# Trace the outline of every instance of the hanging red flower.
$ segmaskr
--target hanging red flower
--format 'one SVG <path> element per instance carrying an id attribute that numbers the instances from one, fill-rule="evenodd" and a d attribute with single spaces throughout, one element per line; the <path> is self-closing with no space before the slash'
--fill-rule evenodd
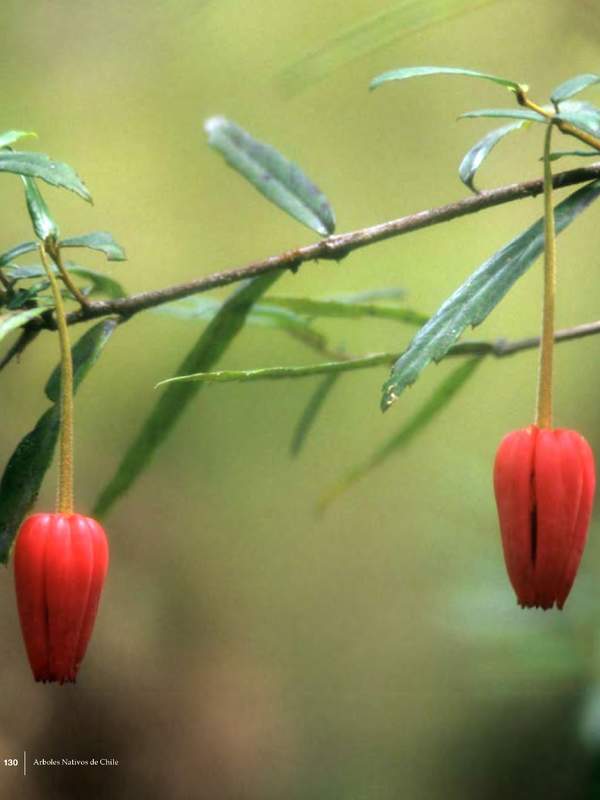
<path id="1" fill-rule="evenodd" d="M 573 430 L 530 427 L 512 432 L 502 440 L 496 456 L 494 471 L 494 484 L 507 570 L 519 603 L 522 607 L 562 608 L 573 584 L 586 541 L 595 487 L 595 471 L 593 454 L 586 440 Z"/>
<path id="2" fill-rule="evenodd" d="M 79 514 L 55 513 L 38 513 L 25 520 L 17 537 L 14 554 L 14 562 L 17 602 L 23 637 L 31 667 L 36 681 L 74 682 L 92 632 L 98 605 L 108 566 L 108 546 L 104 529 L 93 519 Z"/>

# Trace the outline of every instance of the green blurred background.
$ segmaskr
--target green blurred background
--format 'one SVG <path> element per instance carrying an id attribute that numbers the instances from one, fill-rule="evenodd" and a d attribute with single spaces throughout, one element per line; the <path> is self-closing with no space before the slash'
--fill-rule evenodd
<path id="1" fill-rule="evenodd" d="M 318 516 L 314 508 L 321 492 L 400 428 L 452 367 L 433 367 L 384 417 L 377 409 L 385 368 L 346 376 L 337 384 L 300 458 L 288 458 L 290 434 L 315 385 L 314 380 L 218 386 L 202 392 L 148 470 L 105 520 L 113 559 L 94 636 L 76 688 L 35 685 L 31 678 L 20 637 L 10 568 L 2 579 L 0 757 L 115 757 L 119 767 L 13 770 L 0 766 L 1 797 L 105 797 L 361 800 L 600 797 L 600 663 L 596 643 L 600 619 L 600 550 L 596 520 L 577 582 L 563 614 L 520 611 L 504 572 L 491 485 L 491 463 L 501 435 L 532 420 L 537 356 L 530 352 L 503 361 L 485 361 L 467 387 L 421 436 Z M 76 166 L 93 193 L 94 208 L 68 193 L 47 188 L 45 196 L 65 235 L 107 229 L 127 248 L 129 261 L 107 269 L 131 291 L 158 287 L 248 262 L 314 240 L 314 235 L 267 203 L 204 144 L 203 118 L 222 113 L 298 161 L 332 199 L 341 232 L 466 196 L 456 172 L 462 155 L 490 126 L 486 121 L 455 121 L 461 111 L 509 104 L 501 87 L 460 78 L 422 79 L 367 92 L 369 79 L 388 68 L 420 63 L 466 66 L 528 82 L 537 100 L 568 76 L 598 69 L 600 17 L 596 3 L 579 0 L 502 0 L 388 43 L 290 94 L 285 68 L 393 2 L 330 0 L 88 2 L 3 0 L 1 128 L 34 129 L 41 138 L 31 146 Z M 541 213 L 541 199 L 519 202 L 369 248 L 337 264 L 309 264 L 280 280 L 276 294 L 318 296 L 390 286 L 405 287 L 410 305 L 430 314 L 473 269 Z M 155 399 L 154 383 L 171 374 L 205 323 L 184 322 L 150 311 L 119 329 L 77 396 L 77 506 L 88 512 Z M 559 238 L 559 326 L 598 318 L 598 210 L 595 206 Z M 4 462 L 47 405 L 41 388 L 57 358 L 56 337 L 46 334 L 2 375 L 0 461 Z M 578 428 L 600 449 L 598 338 L 562 345 L 557 349 L 556 424 Z M 269 328 L 248 327 L 221 362 L 232 368 L 314 362 L 306 347 Z M 486 338 L 532 336 L 539 326 L 540 269 L 533 269 L 475 335 Z M 540 175 L 541 132 L 534 129 L 505 140 L 481 171 L 480 185 L 491 186 Z M 413 332 L 394 322 L 321 322 L 333 341 L 356 353 L 404 347 Z M 1 181 L 2 250 L 31 236 L 18 179 L 6 175 Z M 53 507 L 55 471 L 46 480 L 37 508 Z M 84 263 L 104 269 L 103 258 L 91 255 Z"/>

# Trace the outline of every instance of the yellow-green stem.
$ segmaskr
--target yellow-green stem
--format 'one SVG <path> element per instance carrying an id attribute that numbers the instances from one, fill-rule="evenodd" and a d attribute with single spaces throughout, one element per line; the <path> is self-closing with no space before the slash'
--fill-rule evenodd
<path id="1" fill-rule="evenodd" d="M 589 133 L 564 120 L 559 119 L 554 122 L 556 126 L 562 133 L 573 136 L 593 148 L 600 151 L 600 138 Z M 549 111 L 528 98 L 527 91 L 521 90 L 517 94 L 517 100 L 519 104 L 539 114 L 549 120 L 554 119 L 557 112 Z"/>
<path id="2" fill-rule="evenodd" d="M 87 299 L 75 285 L 69 275 L 63 264 L 61 252 L 58 241 L 46 242 L 46 253 L 49 255 L 56 266 L 63 282 L 74 298 L 79 302 L 82 307 L 86 307 L 90 304 Z"/>
<path id="3" fill-rule="evenodd" d="M 540 427 L 552 427 L 552 388 L 556 276 L 556 246 L 554 213 L 552 201 L 552 176 L 550 159 L 552 130 L 553 124 L 549 123 L 546 130 L 544 149 L 544 279 L 542 329 L 539 368 L 536 424 Z"/>
<path id="4" fill-rule="evenodd" d="M 61 513 L 69 514 L 73 513 L 74 507 L 73 475 L 73 367 L 69 337 L 61 291 L 53 269 L 49 263 L 44 244 L 40 244 L 40 251 L 41 259 L 50 282 L 55 304 L 55 313 L 59 338 L 61 359 L 60 421 L 60 451 L 57 511 Z"/>

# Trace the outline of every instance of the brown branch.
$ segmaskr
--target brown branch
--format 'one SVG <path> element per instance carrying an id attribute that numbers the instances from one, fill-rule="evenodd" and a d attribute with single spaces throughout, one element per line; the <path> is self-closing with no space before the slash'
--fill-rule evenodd
<path id="1" fill-rule="evenodd" d="M 354 251 L 400 235 L 455 219 L 506 203 L 539 195 L 543 189 L 543 180 L 537 179 L 485 191 L 449 204 L 350 232 L 331 236 L 323 240 L 226 271 L 213 273 L 188 282 L 112 300 L 89 302 L 87 306 L 70 313 L 67 320 L 71 324 L 113 314 L 129 317 L 141 311 L 196 294 L 271 272 L 288 269 L 295 271 L 305 262 L 323 260 L 340 260 Z M 562 188 L 600 178 L 600 163 L 555 174 L 553 183 L 555 188 Z"/>
<path id="2" fill-rule="evenodd" d="M 114 300 L 88 301 L 86 305 L 68 314 L 67 321 L 72 324 L 116 314 L 124 321 L 135 314 L 147 309 L 273 271 L 289 269 L 296 271 L 303 262 L 321 260 L 340 260 L 351 252 L 387 239 L 454 219 L 513 201 L 539 195 L 543 190 L 543 180 L 537 179 L 481 192 L 452 203 L 344 234 L 334 235 L 318 242 L 236 268 L 211 274 L 188 282 L 132 295 Z M 600 178 L 600 163 L 555 174 L 553 180 L 554 188 L 562 188 Z M 55 326 L 52 318 L 44 316 L 38 320 L 30 320 L 26 331 L 0 362 L 0 370 L 16 356 L 20 354 L 34 337 L 30 334 L 43 328 L 51 329 Z M 457 348 L 479 346 L 489 353 L 491 347 L 498 349 L 498 343 L 461 343 Z"/>
<path id="3" fill-rule="evenodd" d="M 68 314 L 67 321 L 71 324 L 83 322 L 113 314 L 120 316 L 122 321 L 147 309 L 263 274 L 289 269 L 295 272 L 304 262 L 323 260 L 340 260 L 354 251 L 400 235 L 455 219 L 510 202 L 539 195 L 543 190 L 543 180 L 537 179 L 481 192 L 452 203 L 347 233 L 330 236 L 326 239 L 230 270 L 210 274 L 187 282 L 112 300 L 88 301 L 86 305 Z M 554 175 L 553 184 L 556 189 L 600 179 L 600 162 Z M 55 323 L 49 318 L 29 321 L 27 330 L 52 329 Z M 24 338 L 19 354 L 28 341 Z M 9 362 L 5 356 L 2 366 Z"/>

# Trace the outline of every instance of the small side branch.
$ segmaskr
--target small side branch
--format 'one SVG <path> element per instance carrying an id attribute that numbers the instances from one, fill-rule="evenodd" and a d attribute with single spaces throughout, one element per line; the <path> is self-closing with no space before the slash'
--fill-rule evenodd
<path id="1" fill-rule="evenodd" d="M 467 341 L 456 344 L 448 351 L 448 356 L 477 355 L 485 356 L 489 355 L 499 358 L 510 356 L 526 350 L 538 349 L 540 345 L 540 336 L 534 336 L 511 341 L 500 339 L 492 342 L 480 341 Z M 555 331 L 554 342 L 558 343 L 580 339 L 600 334 L 600 320 Z"/>
<path id="2" fill-rule="evenodd" d="M 382 352 L 358 356 L 345 356 L 336 360 L 300 366 L 281 366 L 243 370 L 226 370 L 198 373 L 171 378 L 159 382 L 155 388 L 171 383 L 194 382 L 217 383 L 242 382 L 252 382 L 262 380 L 294 379 L 368 369 L 381 366 L 389 366 L 395 363 L 400 356 L 401 352 Z M 504 358 L 526 350 L 540 348 L 540 336 L 511 341 L 502 340 L 490 341 L 467 341 L 456 344 L 448 352 L 445 358 L 459 356 Z M 557 343 L 582 338 L 600 333 L 600 321 L 557 331 L 554 338 Z"/>

